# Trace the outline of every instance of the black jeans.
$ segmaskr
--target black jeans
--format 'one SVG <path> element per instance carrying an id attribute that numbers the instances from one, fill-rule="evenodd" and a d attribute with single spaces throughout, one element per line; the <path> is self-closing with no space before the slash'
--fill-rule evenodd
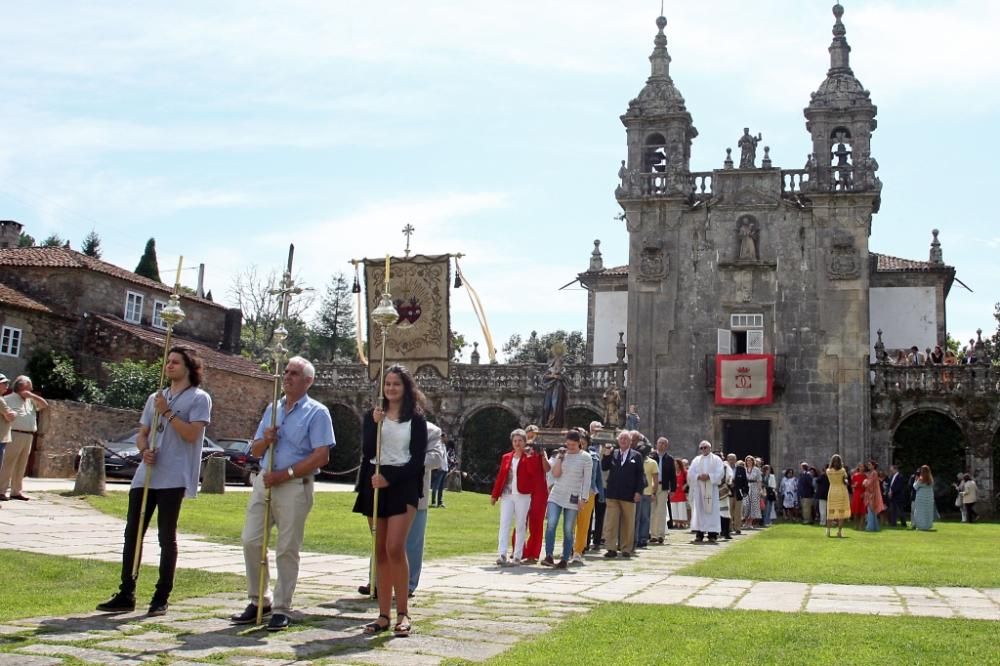
<path id="1" fill-rule="evenodd" d="M 596 547 L 600 547 L 603 537 L 603 531 L 606 508 L 606 503 L 597 500 L 595 504 L 594 519 L 594 524 L 591 543 Z"/>
<path id="2" fill-rule="evenodd" d="M 177 544 L 177 525 L 180 511 L 185 492 L 185 488 L 154 489 L 150 488 L 142 524 L 142 534 L 145 534 L 151 520 L 153 511 L 157 510 L 157 525 L 160 550 L 159 575 L 153 600 L 166 603 L 172 590 L 178 553 Z M 143 491 L 142 488 L 132 488 L 129 493 L 129 503 L 125 531 L 120 590 L 124 593 L 134 595 L 136 583 L 132 576 L 133 564 Z"/>

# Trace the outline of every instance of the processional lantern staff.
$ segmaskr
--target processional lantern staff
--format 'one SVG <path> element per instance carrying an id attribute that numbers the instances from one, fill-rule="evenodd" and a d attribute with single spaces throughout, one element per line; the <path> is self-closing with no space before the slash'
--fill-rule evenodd
<path id="1" fill-rule="evenodd" d="M 399 315 L 392 302 L 390 290 L 390 257 L 386 254 L 385 263 L 383 292 L 378 304 L 371 312 L 371 318 L 380 329 L 381 339 L 381 368 L 378 376 L 379 386 L 376 407 L 383 408 L 384 396 L 384 377 L 386 361 L 386 348 L 389 329 L 398 322 Z M 376 541 L 379 495 L 380 488 L 374 486 L 373 491 L 372 516 L 371 523 L 372 547 L 370 569 L 369 589 L 372 599 L 376 598 L 376 570 L 377 564 Z M 375 475 L 380 475 L 383 418 L 377 423 L 376 436 Z"/>
<path id="2" fill-rule="evenodd" d="M 186 316 L 180 305 L 180 280 L 184 256 L 180 256 L 178 263 L 173 292 L 169 298 L 168 303 L 160 312 L 160 318 L 166 323 L 166 330 L 160 376 L 157 386 L 157 392 L 161 391 L 165 382 L 166 374 L 166 365 L 171 343 L 174 326 L 182 322 Z M 147 465 L 143 486 L 142 499 L 140 505 L 140 522 L 138 526 L 133 560 L 132 577 L 137 581 L 140 565 L 145 522 L 144 515 L 148 510 L 147 503 L 151 477 L 155 467 Z M 159 422 L 161 415 L 155 407 L 149 435 L 148 450 L 152 452 L 156 450 L 157 436 L 162 427 Z"/>
<path id="3" fill-rule="evenodd" d="M 299 295 L 305 290 L 301 287 L 295 285 L 292 279 L 292 270 L 294 250 L 294 244 L 289 244 L 287 265 L 278 288 L 270 290 L 270 295 L 278 297 L 279 307 L 277 324 L 272 336 L 270 352 L 274 365 L 273 376 L 273 389 L 270 419 L 270 428 L 276 428 L 283 373 L 281 367 L 288 350 L 283 344 L 289 335 L 285 325 L 288 314 L 291 297 Z M 258 584 L 257 617 L 257 625 L 263 624 L 263 615 L 265 591 L 265 579 L 267 571 L 267 554 L 269 543 L 271 511 L 272 488 L 268 485 L 265 489 L 263 523 L 263 538 L 261 550 Z M 273 470 L 274 450 L 274 442 L 268 443 L 266 472 L 270 474 Z"/>

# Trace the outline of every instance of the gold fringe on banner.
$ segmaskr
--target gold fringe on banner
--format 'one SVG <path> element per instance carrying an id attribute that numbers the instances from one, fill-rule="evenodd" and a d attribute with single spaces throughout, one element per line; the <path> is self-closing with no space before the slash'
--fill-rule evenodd
<path id="1" fill-rule="evenodd" d="M 455 266 L 456 272 L 469 294 L 470 301 L 481 327 L 486 342 L 488 355 L 491 363 L 496 363 L 496 350 L 483 307 L 477 293 L 462 272 L 458 262 L 458 257 L 455 257 Z"/>

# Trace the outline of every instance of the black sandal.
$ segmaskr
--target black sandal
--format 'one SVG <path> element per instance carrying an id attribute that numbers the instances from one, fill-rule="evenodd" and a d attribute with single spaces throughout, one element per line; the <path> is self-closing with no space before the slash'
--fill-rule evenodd
<path id="1" fill-rule="evenodd" d="M 395 637 L 409 637 L 412 627 L 409 615 L 404 613 L 397 616 L 397 622 L 393 629 Z"/>
<path id="2" fill-rule="evenodd" d="M 375 635 L 389 629 L 391 624 L 391 618 L 387 615 L 383 614 L 379 614 L 378 618 L 374 621 L 364 625 L 363 633 L 367 635 Z M 384 625 L 379 621 L 383 618 L 387 619 Z"/>

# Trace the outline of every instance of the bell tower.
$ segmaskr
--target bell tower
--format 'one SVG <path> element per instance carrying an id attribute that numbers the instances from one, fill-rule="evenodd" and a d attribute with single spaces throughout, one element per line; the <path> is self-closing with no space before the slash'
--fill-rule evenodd
<path id="1" fill-rule="evenodd" d="M 869 91 L 863 88 L 850 67 L 850 47 L 846 38 L 846 28 L 842 20 L 844 9 L 838 2 L 832 9 L 835 19 L 832 42 L 829 48 L 830 66 L 825 79 L 816 92 L 812 93 L 810 104 L 804 110 L 807 130 L 811 133 L 813 151 L 809 158 L 811 189 L 822 191 L 881 191 L 881 182 L 874 176 L 878 166 L 871 153 L 871 136 L 877 125 L 877 107 L 871 102 Z M 877 197 L 873 203 L 876 211 L 880 202 Z"/>
<path id="2" fill-rule="evenodd" d="M 621 182 L 615 194 L 619 201 L 635 197 L 651 196 L 687 195 L 692 141 L 698 133 L 686 108 L 684 99 L 672 80 L 669 71 L 671 59 L 667 49 L 667 38 L 664 32 L 668 20 L 661 15 L 656 20 L 658 32 L 654 39 L 654 48 L 650 57 L 651 73 L 639 95 L 629 103 L 628 110 L 620 118 L 626 129 L 628 156 L 619 174 Z"/>

